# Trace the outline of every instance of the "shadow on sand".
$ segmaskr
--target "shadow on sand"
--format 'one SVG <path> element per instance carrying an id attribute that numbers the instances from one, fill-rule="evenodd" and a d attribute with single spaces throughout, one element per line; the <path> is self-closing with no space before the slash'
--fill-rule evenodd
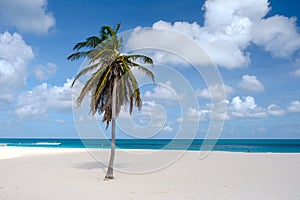
<path id="1" fill-rule="evenodd" d="M 99 162 L 95 161 L 96 162 L 90 162 L 77 164 L 73 165 L 74 168 L 79 169 L 91 170 L 98 169 L 105 169 L 108 167 L 103 163 Z M 114 168 L 123 168 L 123 169 L 127 167 L 129 165 L 125 163 L 115 163 L 114 166 Z"/>

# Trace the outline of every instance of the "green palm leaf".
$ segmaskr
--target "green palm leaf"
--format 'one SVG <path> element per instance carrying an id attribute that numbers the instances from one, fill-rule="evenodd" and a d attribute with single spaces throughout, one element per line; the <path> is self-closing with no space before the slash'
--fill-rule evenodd
<path id="1" fill-rule="evenodd" d="M 108 170 L 105 178 L 113 178 L 112 174 L 114 154 L 115 121 L 119 114 L 123 105 L 124 106 L 129 105 L 129 113 L 131 114 L 135 105 L 140 110 L 142 107 L 142 101 L 138 83 L 131 69 L 136 69 L 139 71 L 150 77 L 154 82 L 154 74 L 149 69 L 138 62 L 139 61 L 145 64 L 153 66 L 153 61 L 150 57 L 143 55 L 121 55 L 122 38 L 118 38 L 117 33 L 120 27 L 120 23 L 115 26 L 114 29 L 109 26 L 102 26 L 98 36 L 93 36 L 89 37 L 83 42 L 76 43 L 72 50 L 77 51 L 66 58 L 72 61 L 84 58 L 89 58 L 89 66 L 82 70 L 76 75 L 72 84 L 72 88 L 77 80 L 84 75 L 90 76 L 85 84 L 76 100 L 77 105 L 80 106 L 85 96 L 90 96 L 90 111 L 94 114 L 96 113 L 103 114 L 102 121 L 106 123 L 106 129 L 112 122 L 112 147 Z M 79 51 L 83 49 L 87 51 Z"/>

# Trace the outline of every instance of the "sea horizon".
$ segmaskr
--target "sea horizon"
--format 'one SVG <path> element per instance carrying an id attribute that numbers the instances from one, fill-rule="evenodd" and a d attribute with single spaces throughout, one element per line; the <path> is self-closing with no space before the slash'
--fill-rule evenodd
<path id="1" fill-rule="evenodd" d="M 158 139 L 155 138 L 151 139 L 116 139 L 116 145 L 117 149 L 138 149 L 147 150 L 145 149 L 154 150 L 185 150 L 192 151 L 207 150 L 218 151 L 241 152 L 251 152 L 264 153 L 268 152 L 275 153 L 300 153 L 300 139 L 227 139 L 176 139 Z M 0 138 L 0 146 L 21 147 L 43 147 L 50 148 L 48 147 L 57 148 L 91 148 L 110 149 L 110 139 L 95 139 L 87 138 L 89 139 L 69 138 Z"/>

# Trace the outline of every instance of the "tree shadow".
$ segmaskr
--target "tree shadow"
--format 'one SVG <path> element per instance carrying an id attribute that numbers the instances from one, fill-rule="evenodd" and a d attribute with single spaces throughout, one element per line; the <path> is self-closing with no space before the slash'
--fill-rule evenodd
<path id="1" fill-rule="evenodd" d="M 108 167 L 103 163 L 99 162 L 95 161 L 96 162 L 89 162 L 77 164 L 74 164 L 73 167 L 77 169 L 93 170 L 96 169 L 105 169 Z M 125 168 L 129 165 L 125 163 L 115 163 L 114 166 L 114 168 Z"/>

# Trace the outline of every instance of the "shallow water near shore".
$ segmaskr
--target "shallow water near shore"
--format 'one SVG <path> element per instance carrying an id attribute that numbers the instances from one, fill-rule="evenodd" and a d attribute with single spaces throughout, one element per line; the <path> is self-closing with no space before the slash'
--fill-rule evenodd
<path id="1" fill-rule="evenodd" d="M 122 149 L 146 149 L 155 150 L 159 149 L 168 150 L 185 150 L 196 151 L 201 149 L 203 150 L 212 148 L 213 151 L 249 152 L 259 152 L 266 153 L 264 152 L 283 153 L 300 153 L 300 139 L 236 139 L 231 139 L 209 140 L 197 139 L 193 140 L 179 139 L 174 140 L 168 139 L 117 139 L 116 142 L 117 148 Z M 33 147 L 41 147 L 64 148 L 101 148 L 105 149 L 110 148 L 110 140 L 100 139 L 57 139 L 59 138 L 51 139 L 46 139 L 42 138 L 38 139 L 29 139 L 11 138 L 3 139 L 0 139 L 0 146 L 10 146 Z"/>

